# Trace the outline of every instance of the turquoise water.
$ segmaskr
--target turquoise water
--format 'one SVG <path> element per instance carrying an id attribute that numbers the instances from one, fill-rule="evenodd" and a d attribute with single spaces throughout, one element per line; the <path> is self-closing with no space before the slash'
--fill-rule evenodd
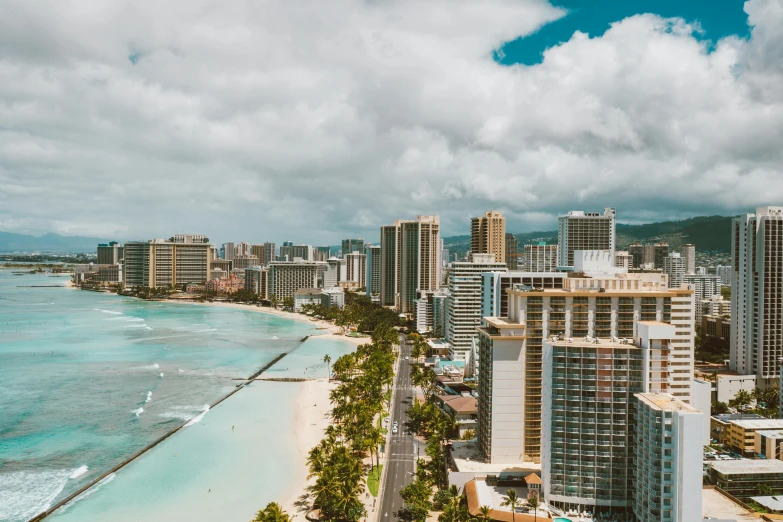
<path id="1" fill-rule="evenodd" d="M 160 515 L 202 489 L 200 481 L 237 471 L 243 457 L 268 464 L 247 477 L 256 499 L 272 498 L 288 487 L 286 429 L 292 419 L 291 408 L 297 389 L 284 383 L 256 383 L 202 416 L 206 406 L 234 388 L 232 377 L 247 377 L 282 352 L 296 350 L 270 370 L 272 375 L 326 374 L 322 353 L 331 353 L 334 359 L 352 348 L 338 341 L 314 338 L 301 345 L 300 338 L 316 332 L 313 325 L 250 311 L 195 305 L 151 302 L 64 288 L 17 288 L 21 285 L 64 285 L 68 278 L 39 275 L 14 276 L 9 270 L 0 270 L 0 412 L 0 520 L 25 521 L 183 422 L 190 421 L 192 425 L 100 485 L 56 517 L 77 520 L 104 519 L 107 504 L 137 506 L 141 501 Z M 246 428 L 232 445 L 218 444 L 218 434 L 229 420 L 235 423 L 263 423 L 276 427 L 258 441 L 245 441 Z M 191 457 L 177 460 L 165 459 L 167 445 Z M 206 510 L 190 520 L 213 520 Z M 151 521 L 159 517 L 140 515 Z"/>

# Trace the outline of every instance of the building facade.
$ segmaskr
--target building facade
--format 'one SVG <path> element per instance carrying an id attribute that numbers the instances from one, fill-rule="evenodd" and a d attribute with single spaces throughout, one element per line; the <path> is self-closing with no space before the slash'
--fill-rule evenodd
<path id="1" fill-rule="evenodd" d="M 507 271 L 504 263 L 496 262 L 494 254 L 476 254 L 470 253 L 470 262 L 456 262 L 450 264 L 448 275 L 447 319 L 446 339 L 451 344 L 458 360 L 466 360 L 472 341 L 476 334 L 476 328 L 480 325 L 482 306 L 482 273 L 487 272 L 499 273 Z"/>
<path id="2" fill-rule="evenodd" d="M 519 269 L 519 259 L 520 255 L 519 248 L 519 244 L 517 239 L 512 233 L 506 233 L 506 243 L 505 247 L 506 255 L 506 266 L 510 271 Z M 447 254 L 443 257 L 448 258 Z"/>
<path id="3" fill-rule="evenodd" d="M 670 253 L 664 260 L 664 272 L 668 275 L 669 285 L 672 288 L 679 288 L 683 281 L 683 277 L 685 273 L 685 265 L 684 258 L 682 258 L 680 253 Z"/>
<path id="4" fill-rule="evenodd" d="M 558 264 L 558 245 L 548 245 L 544 242 L 540 242 L 536 244 L 528 244 L 524 245 L 524 252 L 525 272 L 555 272 Z"/>
<path id="5" fill-rule="evenodd" d="M 747 214 L 734 219 L 732 225 L 732 314 L 730 368 L 744 374 L 754 374 L 763 379 L 760 386 L 769 386 L 779 377 L 781 360 L 783 356 L 783 279 L 783 207 L 758 207 L 755 214 Z"/>
<path id="6" fill-rule="evenodd" d="M 696 250 L 694 244 L 683 244 L 682 247 L 682 255 L 685 261 L 685 274 L 688 275 L 696 274 Z"/>
<path id="7" fill-rule="evenodd" d="M 471 252 L 475 254 L 494 254 L 496 262 L 502 263 L 506 263 L 506 220 L 500 211 L 489 211 L 483 216 L 471 218 Z"/>
<path id="8" fill-rule="evenodd" d="M 269 295 L 268 288 L 268 269 L 264 267 L 255 266 L 245 269 L 244 288 L 245 290 L 259 295 L 262 300 L 267 300 Z"/>
<path id="9" fill-rule="evenodd" d="M 366 285 L 366 296 L 380 295 L 381 277 L 381 246 L 365 245 L 366 267 L 366 273 L 365 277 Z"/>
<path id="10" fill-rule="evenodd" d="M 209 243 L 176 243 L 172 241 L 158 240 L 153 240 L 145 242 L 127 242 L 124 248 L 125 262 L 123 272 L 123 283 L 126 288 L 140 287 L 153 288 L 164 288 L 172 286 L 180 286 L 192 283 L 203 284 L 208 280 L 210 273 L 210 253 L 211 249 Z"/>
<path id="11" fill-rule="evenodd" d="M 269 299 L 275 299 L 280 302 L 289 297 L 293 297 L 296 291 L 305 288 L 317 288 L 318 264 L 314 262 L 274 262 L 269 265 L 268 284 Z"/>
<path id="12" fill-rule="evenodd" d="M 119 264 L 123 258 L 124 255 L 122 246 L 116 241 L 113 241 L 107 244 L 99 244 L 97 248 L 97 255 L 96 264 L 101 265 L 108 265 Z"/>
<path id="13" fill-rule="evenodd" d="M 613 259 L 616 248 L 615 247 L 615 226 L 616 212 L 614 208 L 605 208 L 603 213 L 599 213 L 579 211 L 571 211 L 565 216 L 558 217 L 558 226 L 559 266 L 574 266 L 574 250 L 609 250 Z"/>
<path id="14" fill-rule="evenodd" d="M 542 349 L 544 340 L 553 335 L 561 335 L 565 338 L 637 338 L 640 330 L 639 324 L 648 320 L 674 325 L 675 337 L 669 341 L 671 351 L 667 364 L 670 368 L 667 391 L 685 402 L 690 402 L 694 344 L 693 291 L 687 288 L 668 289 L 665 275 L 654 273 L 609 275 L 589 274 L 585 277 L 571 277 L 563 280 L 564 288 L 551 290 L 518 286 L 509 290 L 508 317 L 503 321 L 518 328 L 524 324 L 526 334 L 517 347 L 523 359 L 522 395 L 514 397 L 515 406 L 523 413 L 524 435 L 521 454 L 524 461 L 540 462 L 541 432 Z M 480 359 L 482 366 L 488 357 L 491 362 L 492 338 L 480 338 Z M 492 392 L 491 373 L 481 371 L 479 375 L 480 394 Z"/>
<path id="15" fill-rule="evenodd" d="M 254 266 L 259 266 L 260 264 L 259 258 L 253 255 L 249 255 L 239 254 L 241 255 L 236 255 L 232 261 L 234 269 L 245 269 Z"/>
<path id="16" fill-rule="evenodd" d="M 636 409 L 634 421 L 635 437 L 635 456 L 633 470 L 633 511 L 638 522 L 657 522 L 668 520 L 675 522 L 698 521 L 702 519 L 702 481 L 703 438 L 705 415 L 694 408 L 665 393 L 643 393 L 636 396 Z"/>
<path id="17" fill-rule="evenodd" d="M 354 252 L 364 253 L 365 245 L 363 238 L 349 238 L 342 240 L 342 255 L 343 257 Z"/>

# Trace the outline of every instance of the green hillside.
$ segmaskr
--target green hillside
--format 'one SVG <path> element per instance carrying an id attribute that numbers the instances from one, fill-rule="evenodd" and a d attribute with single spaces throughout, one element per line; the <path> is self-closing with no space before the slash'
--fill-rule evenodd
<path id="1" fill-rule="evenodd" d="M 731 224 L 732 217 L 722 216 L 702 216 L 679 221 L 670 221 L 637 225 L 617 224 L 617 250 L 625 249 L 634 242 L 649 243 L 662 241 L 669 243 L 671 251 L 679 251 L 683 244 L 692 243 L 696 245 L 697 251 L 712 251 L 730 254 Z M 553 244 L 557 242 L 557 230 L 551 231 L 539 231 L 514 234 L 521 248 L 525 244 L 541 241 Z M 444 246 L 449 249 L 450 253 L 457 253 L 462 257 L 470 249 L 470 235 L 465 235 L 444 237 Z"/>

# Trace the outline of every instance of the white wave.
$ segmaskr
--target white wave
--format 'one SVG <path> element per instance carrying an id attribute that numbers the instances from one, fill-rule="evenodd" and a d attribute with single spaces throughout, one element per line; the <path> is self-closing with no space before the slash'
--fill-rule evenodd
<path id="1" fill-rule="evenodd" d="M 151 331 L 154 329 L 150 327 L 145 325 L 145 329 L 149 331 Z"/>
<path id="2" fill-rule="evenodd" d="M 85 474 L 88 470 L 88 466 L 86 465 L 82 465 L 82 466 L 73 471 L 69 476 L 69 479 L 74 479 L 79 477 Z"/>
<path id="3" fill-rule="evenodd" d="M 127 317 L 117 318 L 118 319 L 122 319 L 127 322 L 142 322 L 146 321 L 142 318 L 134 317 L 129 317 L 125 316 Z"/>
<path id="4" fill-rule="evenodd" d="M 279 337 L 275 336 L 272 336 L 271 339 L 274 340 L 279 340 Z"/>
<path id="5" fill-rule="evenodd" d="M 38 514 L 49 509 L 54 501 L 62 491 L 74 470 L 62 470 L 40 471 L 36 472 L 24 471 L 0 474 L 0 520 L 28 520 Z"/>
<path id="6" fill-rule="evenodd" d="M 149 403 L 152 399 L 152 391 L 148 391 L 147 393 L 147 397 L 146 398 L 145 403 Z"/>
<path id="7" fill-rule="evenodd" d="M 206 414 L 209 410 L 209 405 L 205 404 L 201 412 L 192 419 L 186 423 L 184 427 L 189 427 L 201 421 Z"/>
<path id="8" fill-rule="evenodd" d="M 115 477 L 115 473 L 112 473 L 107 476 L 91 487 L 86 491 L 65 505 L 60 509 L 56 512 L 61 514 L 67 512 L 69 508 L 79 501 L 100 490 L 104 486 L 109 483 L 113 481 Z"/>
<path id="9" fill-rule="evenodd" d="M 172 411 L 159 414 L 160 417 L 165 418 L 180 419 L 178 420 L 188 421 L 194 418 L 195 415 L 191 413 Z"/>
<path id="10" fill-rule="evenodd" d="M 133 413 L 134 413 L 137 418 L 144 412 L 144 410 L 141 406 L 137 409 L 130 412 Z"/>
<path id="11" fill-rule="evenodd" d="M 219 330 L 216 328 L 207 328 L 209 329 L 197 330 L 192 330 L 192 333 L 206 333 L 215 331 Z"/>
<path id="12" fill-rule="evenodd" d="M 156 363 L 155 363 L 151 365 L 132 367 L 131 369 L 159 369 L 159 365 Z"/>
<path id="13" fill-rule="evenodd" d="M 185 371 L 181 369 L 180 369 L 176 370 L 181 373 Z"/>
<path id="14" fill-rule="evenodd" d="M 143 323 L 139 324 L 135 323 L 131 324 L 127 324 L 126 327 L 127 328 L 147 328 L 147 325 Z"/>
<path id="15" fill-rule="evenodd" d="M 123 313 L 121 312 L 109 310 L 99 309 L 93 309 L 99 311 L 100 311 L 103 313 L 105 313 L 115 315 L 123 315 Z"/>
<path id="16" fill-rule="evenodd" d="M 161 378 L 164 377 L 164 373 L 160 373 L 160 376 Z"/>

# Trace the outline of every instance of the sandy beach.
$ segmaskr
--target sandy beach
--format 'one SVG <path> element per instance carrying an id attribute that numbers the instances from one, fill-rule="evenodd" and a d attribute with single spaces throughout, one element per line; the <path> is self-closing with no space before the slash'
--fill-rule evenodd
<path id="1" fill-rule="evenodd" d="M 236 303 L 216 302 L 200 302 L 171 299 L 166 302 L 172 302 L 202 306 L 222 307 L 250 311 L 277 316 L 310 324 L 323 331 L 323 334 L 311 334 L 314 336 L 319 336 L 324 335 L 357 346 L 371 342 L 370 337 L 360 337 L 358 338 L 345 336 L 341 333 L 341 328 L 327 321 L 323 320 L 313 319 L 305 315 L 271 308 Z"/>
<path id="2" fill-rule="evenodd" d="M 306 462 L 309 451 L 318 444 L 323 437 L 326 429 L 330 423 L 330 415 L 331 405 L 328 398 L 329 392 L 337 386 L 335 382 L 330 383 L 323 379 L 305 381 L 297 399 L 297 410 L 294 423 L 296 431 L 296 458 L 292 465 L 296 466 L 295 472 L 296 478 L 293 485 L 279 501 L 280 505 L 295 519 L 303 520 L 307 510 L 311 507 L 312 502 L 306 489 L 314 483 L 314 479 L 307 479 L 308 472 Z"/>

